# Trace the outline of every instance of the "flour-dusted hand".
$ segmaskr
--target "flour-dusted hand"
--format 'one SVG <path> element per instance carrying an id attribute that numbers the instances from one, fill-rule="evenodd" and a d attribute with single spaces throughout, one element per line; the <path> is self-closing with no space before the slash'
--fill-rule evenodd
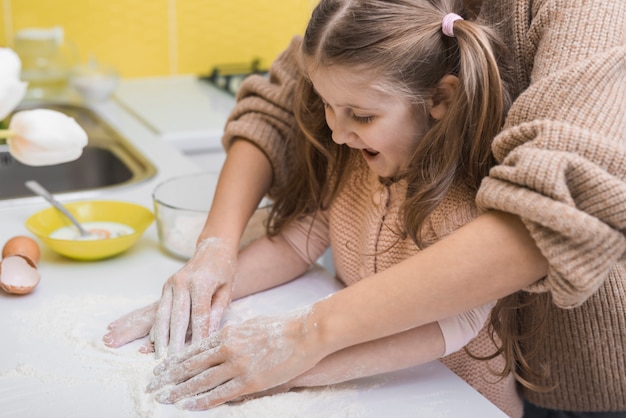
<path id="1" fill-rule="evenodd" d="M 177 353 L 183 349 L 189 333 L 192 343 L 197 343 L 219 328 L 224 311 L 231 301 L 236 265 L 238 247 L 229 245 L 217 238 L 207 238 L 200 242 L 192 258 L 177 272 L 167 280 L 163 287 L 162 296 L 157 309 L 155 321 L 150 334 L 157 357 Z"/>
<path id="2" fill-rule="evenodd" d="M 306 307 L 288 314 L 257 317 L 236 325 L 229 325 L 198 344 L 193 345 L 180 354 L 168 358 L 155 369 L 155 376 L 148 386 L 147 391 L 160 391 L 156 396 L 157 400 L 163 403 L 173 403 L 194 396 L 182 404 L 183 408 L 193 410 L 203 410 L 230 401 L 240 399 L 244 396 L 277 387 L 314 366 L 324 355 L 314 342 L 317 329 L 310 316 L 311 308 Z"/>
<path id="3" fill-rule="evenodd" d="M 148 335 L 154 323 L 158 306 L 158 301 L 146 306 L 135 310 L 123 316 L 111 323 L 108 327 L 110 331 L 103 336 L 103 341 L 106 346 L 113 348 L 117 348 Z M 140 351 L 146 353 L 153 352 L 152 344 L 148 342 L 140 348 Z"/>

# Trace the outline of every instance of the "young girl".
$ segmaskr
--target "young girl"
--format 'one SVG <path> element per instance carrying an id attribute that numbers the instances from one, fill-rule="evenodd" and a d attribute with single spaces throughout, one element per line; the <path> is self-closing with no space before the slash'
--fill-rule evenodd
<path id="1" fill-rule="evenodd" d="M 296 94 L 296 113 L 303 137 L 291 138 L 301 144 L 293 164 L 297 173 L 275 201 L 271 217 L 271 235 L 252 244 L 241 254 L 235 286 L 237 296 L 273 286 L 299 276 L 331 245 L 338 277 L 347 285 L 382 271 L 446 236 L 478 215 L 474 202 L 476 190 L 493 163 L 489 144 L 503 123 L 509 100 L 498 62 L 504 51 L 492 29 L 460 18 L 460 5 L 451 1 L 430 2 L 425 0 L 377 1 L 324 0 L 315 8 L 301 46 L 302 75 Z M 389 336 L 378 341 L 353 347 L 328 357 L 287 386 L 323 385 L 406 367 L 444 356 L 442 361 L 511 416 L 519 416 L 522 409 L 511 378 L 498 379 L 488 367 L 503 368 L 499 360 L 489 363 L 471 358 L 462 348 L 480 332 L 492 305 L 488 304 L 463 314 Z M 159 399 L 169 403 L 211 388 L 184 382 L 177 388 L 160 393 Z M 485 330 L 469 346 L 470 353 L 487 357 L 497 350 Z M 150 385 L 152 390 L 179 380 L 181 371 L 174 364 Z M 201 396 L 194 407 L 207 406 Z M 308 359 L 313 367 L 319 359 Z"/>

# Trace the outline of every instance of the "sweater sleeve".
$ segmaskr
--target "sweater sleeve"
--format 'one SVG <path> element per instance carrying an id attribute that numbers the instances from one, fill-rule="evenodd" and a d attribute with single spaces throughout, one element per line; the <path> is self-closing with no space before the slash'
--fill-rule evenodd
<path id="1" fill-rule="evenodd" d="M 530 62 L 530 85 L 517 99 L 510 110 L 504 130 L 494 139 L 493 150 L 499 163 L 482 183 L 476 201 L 481 209 L 495 209 L 519 215 L 549 263 L 549 274 L 526 290 L 540 292 L 551 291 L 554 302 L 561 307 L 574 307 L 580 305 L 602 285 L 612 266 L 623 258 L 626 251 L 626 88 L 626 1 L 545 0 L 534 3 L 534 9 L 529 11 L 530 27 L 518 46 L 518 55 Z"/>
<path id="2" fill-rule="evenodd" d="M 269 194 L 282 187 L 289 176 L 289 167 L 291 159 L 293 144 L 289 141 L 293 132 L 297 127 L 293 113 L 293 98 L 299 73 L 298 54 L 301 42 L 301 37 L 294 37 L 287 49 L 277 57 L 270 68 L 268 77 L 257 75 L 252 75 L 246 78 L 241 85 L 237 95 L 237 102 L 227 121 L 222 142 L 225 149 L 229 149 L 233 141 L 242 139 L 249 141 L 258 147 L 268 157 L 273 169 L 273 179 Z"/>
<path id="3" fill-rule="evenodd" d="M 493 302 L 465 312 L 461 314 L 438 321 L 445 343 L 445 352 L 443 356 L 446 356 L 459 350 L 469 343 L 480 331 L 486 322 L 495 303 Z"/>

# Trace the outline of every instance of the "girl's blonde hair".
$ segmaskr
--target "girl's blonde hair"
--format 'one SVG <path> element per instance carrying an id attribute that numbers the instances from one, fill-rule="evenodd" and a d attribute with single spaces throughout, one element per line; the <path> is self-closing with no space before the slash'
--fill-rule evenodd
<path id="1" fill-rule="evenodd" d="M 401 235 L 409 236 L 421 249 L 428 244 L 420 235 L 423 222 L 441 202 L 452 185 L 461 183 L 477 189 L 495 161 L 491 152 L 491 142 L 502 126 L 511 101 L 509 90 L 510 74 L 506 58 L 507 53 L 495 30 L 476 21 L 469 20 L 460 0 L 322 0 L 313 12 L 303 39 L 302 54 L 308 68 L 339 66 L 370 74 L 377 87 L 417 105 L 416 109 L 425 109 L 424 104 L 431 100 L 439 82 L 446 75 L 455 75 L 460 80 L 443 119 L 429 121 L 429 128 L 413 153 L 408 169 L 400 175 L 407 180 L 407 195 L 402 207 Z M 276 195 L 268 229 L 270 235 L 275 234 L 289 222 L 328 207 L 340 189 L 343 179 L 358 155 L 348 147 L 335 144 L 325 120 L 323 104 L 303 70 L 299 80 L 295 98 L 295 114 L 298 125 L 289 141 L 295 141 L 295 152 L 291 167 L 294 174 L 286 188 Z M 527 360 L 534 352 L 531 341 L 539 341 L 544 328 L 540 323 L 532 330 L 522 330 L 519 322 L 520 308 L 546 312 L 549 304 L 546 297 L 524 295 L 519 293 L 500 300 L 491 314 L 490 329 L 500 337 L 499 349 L 488 359 L 503 353 L 506 360 L 505 367 L 499 374 L 503 377 L 513 372 L 521 383 L 536 390 L 543 389 L 530 381 L 544 377 L 546 371 L 533 370 Z M 442 20 L 447 13 L 455 13 L 466 19 L 453 23 L 453 38 L 442 33 Z M 381 179 L 390 183 L 397 179 Z"/>
<path id="2" fill-rule="evenodd" d="M 465 17 L 465 11 L 459 0 L 321 0 L 313 12 L 305 33 L 302 45 L 303 61 L 310 65 L 328 67 L 339 66 L 369 73 L 378 87 L 424 109 L 428 100 L 433 100 L 437 85 L 446 74 L 458 77 L 459 83 L 448 103 L 448 110 L 442 120 L 430 120 L 428 130 L 412 156 L 408 169 L 399 176 L 407 179 L 408 189 L 402 208 L 402 231 L 421 247 L 426 246 L 419 232 L 425 220 L 439 204 L 455 182 L 468 184 L 476 190 L 494 162 L 491 150 L 491 141 L 501 128 L 510 102 L 507 86 L 508 75 L 503 66 L 505 48 L 492 28 L 470 20 L 455 21 L 453 38 L 442 33 L 442 20 L 446 14 L 453 12 Z M 285 189 L 277 195 L 270 219 L 269 233 L 274 234 L 290 221 L 328 206 L 340 189 L 344 175 L 358 155 L 348 147 L 335 144 L 325 120 L 323 105 L 303 71 L 295 96 L 295 117 L 300 128 L 290 140 L 298 141 L 292 167 L 295 174 Z"/>

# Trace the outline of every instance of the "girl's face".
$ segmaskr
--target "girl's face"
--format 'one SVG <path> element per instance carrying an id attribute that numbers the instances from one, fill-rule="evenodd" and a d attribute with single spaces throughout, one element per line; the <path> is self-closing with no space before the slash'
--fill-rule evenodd
<path id="1" fill-rule="evenodd" d="M 403 98 L 389 94 L 374 86 L 370 78 L 350 71 L 342 67 L 325 68 L 320 66 L 309 74 L 315 89 L 324 102 L 326 121 L 332 132 L 332 139 L 335 143 L 359 150 L 364 159 L 375 174 L 382 177 L 393 177 L 407 167 L 413 152 L 427 128 L 427 115 L 424 109 L 409 103 Z"/>

